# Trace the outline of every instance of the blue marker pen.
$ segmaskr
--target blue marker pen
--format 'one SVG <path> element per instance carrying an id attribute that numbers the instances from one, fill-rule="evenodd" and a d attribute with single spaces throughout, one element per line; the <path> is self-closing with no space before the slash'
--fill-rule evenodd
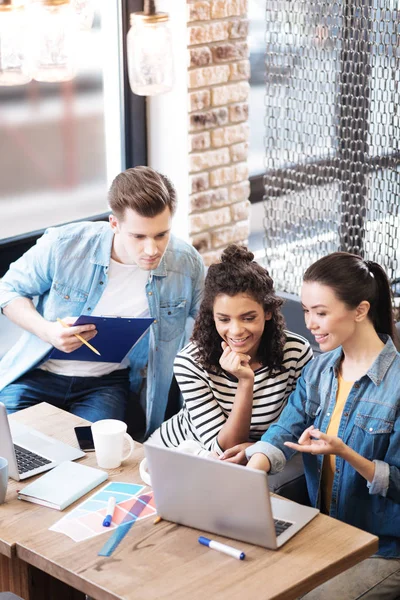
<path id="1" fill-rule="evenodd" d="M 209 548 L 217 550 L 235 558 L 243 561 L 245 557 L 245 553 L 232 547 L 213 540 L 211 540 L 201 535 L 198 539 L 199 543 L 203 545 L 208 546 Z"/>
<path id="2" fill-rule="evenodd" d="M 116 504 L 116 498 L 112 496 L 108 499 L 107 509 L 107 513 L 106 516 L 103 521 L 103 526 L 108 528 L 111 524 Z"/>

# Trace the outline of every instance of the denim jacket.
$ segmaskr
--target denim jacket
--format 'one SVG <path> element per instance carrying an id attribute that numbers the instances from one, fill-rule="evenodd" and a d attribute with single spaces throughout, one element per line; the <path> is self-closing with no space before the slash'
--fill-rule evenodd
<path id="1" fill-rule="evenodd" d="M 90 315 L 101 296 L 106 284 L 114 235 L 108 223 L 84 222 L 47 230 L 34 246 L 13 264 L 0 282 L 0 308 L 4 307 L 16 297 L 38 298 L 37 310 L 46 319 L 51 321 L 68 316 Z M 172 236 L 167 249 L 158 267 L 150 273 L 146 289 L 150 314 L 155 320 L 149 331 L 129 354 L 131 390 L 138 393 L 144 376 L 147 371 L 147 433 L 151 432 L 160 425 L 163 420 L 173 373 L 173 361 L 178 351 L 185 345 L 200 304 L 204 275 L 204 267 L 201 257 L 192 246 Z M 46 360 L 51 346 L 29 332 L 25 332 L 0 362 L 0 390 L 28 371 Z"/>
<path id="2" fill-rule="evenodd" d="M 337 435 L 350 447 L 364 457 L 375 462 L 375 476 L 370 484 L 348 463 L 337 456 L 329 515 L 380 537 L 378 555 L 386 557 L 400 557 L 400 356 L 389 336 L 382 336 L 385 346 L 367 373 L 354 383 L 345 404 Z M 250 447 L 246 453 L 248 458 L 257 452 L 267 455 L 271 463 L 271 473 L 282 470 L 286 462 L 295 452 L 282 444 L 286 441 L 296 441 L 304 430 L 312 424 L 325 433 L 336 401 L 338 370 L 342 355 L 342 348 L 338 349 L 319 356 L 306 366 L 277 423 L 273 424 L 263 436 L 261 441 Z M 308 490 L 312 506 L 320 506 L 320 486 L 323 455 L 314 455 L 303 453 L 303 457 Z"/>

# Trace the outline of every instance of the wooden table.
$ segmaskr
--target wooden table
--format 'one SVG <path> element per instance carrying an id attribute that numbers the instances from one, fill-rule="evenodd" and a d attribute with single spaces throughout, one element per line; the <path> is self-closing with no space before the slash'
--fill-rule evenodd
<path id="1" fill-rule="evenodd" d="M 99 600 L 136 600 L 169 599 L 182 600 L 227 599 L 294 599 L 373 554 L 378 549 L 377 537 L 320 514 L 304 529 L 278 551 L 272 551 L 213 535 L 214 538 L 246 551 L 246 560 L 242 562 L 204 547 L 198 544 L 199 531 L 164 521 L 154 526 L 152 518 L 137 522 L 110 558 L 100 557 L 96 554 L 107 538 L 107 534 L 78 544 L 61 534 L 47 529 L 62 516 L 59 512 L 26 502 L 16 501 L 16 490 L 21 484 L 13 482 L 10 486 L 6 504 L 0 507 L 0 551 L 4 556 L 2 566 L 8 575 L 13 569 L 12 589 L 28 600 L 41 599 L 82 598 L 81 594 L 67 587 L 55 589 L 60 581 Z M 74 444 L 73 426 L 84 421 L 45 404 L 23 411 L 11 417 Z M 110 478 L 119 481 L 140 482 L 138 466 L 143 455 L 143 448 L 139 445 L 124 467 L 110 471 Z M 95 458 L 93 454 L 83 459 L 83 463 L 95 465 Z"/>

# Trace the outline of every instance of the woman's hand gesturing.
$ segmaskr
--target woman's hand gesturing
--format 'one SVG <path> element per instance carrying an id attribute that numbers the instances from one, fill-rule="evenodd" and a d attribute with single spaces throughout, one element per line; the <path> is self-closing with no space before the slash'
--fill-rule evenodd
<path id="1" fill-rule="evenodd" d="M 286 442 L 283 444 L 297 451 L 305 453 L 329 455 L 330 454 L 340 456 L 346 448 L 346 444 L 337 436 L 331 436 L 323 433 L 312 425 L 304 430 L 297 443 L 290 442 Z"/>

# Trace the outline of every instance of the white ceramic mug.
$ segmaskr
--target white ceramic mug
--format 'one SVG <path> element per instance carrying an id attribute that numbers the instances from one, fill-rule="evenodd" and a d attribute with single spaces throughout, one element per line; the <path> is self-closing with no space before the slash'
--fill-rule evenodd
<path id="1" fill-rule="evenodd" d="M 0 504 L 4 503 L 5 501 L 7 491 L 8 479 L 8 462 L 6 458 L 0 457 Z"/>
<path id="2" fill-rule="evenodd" d="M 121 463 L 130 457 L 134 449 L 134 442 L 130 435 L 126 433 L 127 425 L 123 421 L 112 419 L 105 419 L 95 422 L 91 426 L 97 462 L 100 468 L 110 469 L 119 467 Z M 130 448 L 129 453 L 123 456 L 123 443 L 125 438 L 129 442 Z"/>

